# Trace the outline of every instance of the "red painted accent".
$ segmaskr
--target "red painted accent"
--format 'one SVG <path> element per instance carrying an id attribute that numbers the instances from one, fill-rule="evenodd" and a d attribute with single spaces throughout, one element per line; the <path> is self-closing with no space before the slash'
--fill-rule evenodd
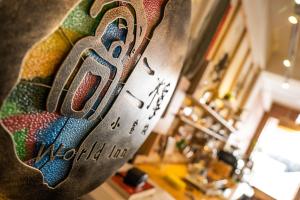
<path id="1" fill-rule="evenodd" d="M 78 89 L 76 90 L 72 104 L 72 108 L 77 111 L 80 111 L 83 107 L 85 103 L 88 99 L 88 97 L 93 90 L 93 88 L 98 86 L 98 78 L 90 73 L 88 73 L 84 78 L 81 83 Z"/>
<path id="2" fill-rule="evenodd" d="M 26 156 L 25 160 L 29 159 L 33 152 L 36 141 L 36 135 L 37 131 L 46 128 L 48 125 L 59 117 L 60 116 L 54 113 L 42 112 L 44 113 L 39 113 L 23 115 L 13 116 L 2 120 L 2 122 L 6 129 L 12 134 L 16 132 L 17 131 L 24 129 L 28 130 L 28 133 L 26 137 Z"/>
<path id="3" fill-rule="evenodd" d="M 152 24 L 159 19 L 161 14 L 162 8 L 162 6 L 165 1 L 166 0 L 144 0 L 144 5 L 147 19 L 149 24 Z"/>

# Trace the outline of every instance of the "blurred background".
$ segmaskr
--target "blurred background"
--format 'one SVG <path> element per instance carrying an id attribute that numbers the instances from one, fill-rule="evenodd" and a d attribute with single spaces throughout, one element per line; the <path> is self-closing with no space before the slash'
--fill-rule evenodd
<path id="1" fill-rule="evenodd" d="M 177 88 L 169 105 L 155 129 L 133 159 L 117 174 L 85 198 L 90 199 L 259 199 L 300 200 L 300 73 L 299 28 L 300 0 L 193 0 L 189 48 L 184 66 Z M 128 169 L 133 167 L 130 178 L 137 181 L 127 188 L 122 180 L 126 175 Z"/>

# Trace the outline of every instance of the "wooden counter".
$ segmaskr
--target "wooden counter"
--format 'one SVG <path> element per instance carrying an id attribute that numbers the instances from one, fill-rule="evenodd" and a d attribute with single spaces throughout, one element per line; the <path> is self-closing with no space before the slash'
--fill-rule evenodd
<path id="1" fill-rule="evenodd" d="M 208 197 L 204 195 L 204 194 L 197 190 L 189 187 L 183 188 L 177 187 L 168 182 L 165 177 L 169 174 L 177 177 L 180 179 L 186 176 L 187 174 L 187 166 L 183 164 L 137 164 L 139 165 L 134 165 L 148 174 L 150 179 L 160 187 L 169 193 L 177 200 L 193 200 L 191 199 L 200 200 L 220 200 L 220 198 L 212 197 Z M 193 196 L 194 198 L 190 197 Z"/>

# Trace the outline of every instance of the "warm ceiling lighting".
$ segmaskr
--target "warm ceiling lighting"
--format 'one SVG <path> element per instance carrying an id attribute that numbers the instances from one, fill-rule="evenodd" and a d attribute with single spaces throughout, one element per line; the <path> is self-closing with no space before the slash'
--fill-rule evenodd
<path id="1" fill-rule="evenodd" d="M 298 22 L 298 21 L 297 17 L 293 16 L 290 16 L 288 19 L 291 24 L 297 24 Z"/>
<path id="2" fill-rule="evenodd" d="M 300 0 L 295 0 L 296 5 L 297 4 L 300 4 Z"/>
<path id="3" fill-rule="evenodd" d="M 296 119 L 295 122 L 297 125 L 300 125 L 300 114 L 299 113 Z"/>
<path id="4" fill-rule="evenodd" d="M 290 60 L 286 59 L 283 61 L 283 65 L 286 67 L 291 67 L 291 63 Z"/>
<path id="5" fill-rule="evenodd" d="M 289 89 L 290 88 L 290 84 L 286 81 L 282 84 L 282 88 L 285 89 Z"/>
<path id="6" fill-rule="evenodd" d="M 193 113 L 193 109 L 190 107 L 185 107 L 183 110 L 184 115 L 189 116 Z"/>

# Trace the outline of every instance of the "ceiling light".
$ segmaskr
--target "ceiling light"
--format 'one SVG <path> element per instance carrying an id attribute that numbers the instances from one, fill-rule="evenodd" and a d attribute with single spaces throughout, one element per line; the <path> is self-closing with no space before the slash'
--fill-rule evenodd
<path id="1" fill-rule="evenodd" d="M 300 0 L 295 0 L 296 5 L 297 4 L 300 4 Z"/>
<path id="2" fill-rule="evenodd" d="M 299 113 L 296 119 L 295 122 L 297 125 L 300 125 L 300 114 Z"/>
<path id="3" fill-rule="evenodd" d="M 295 24 L 299 23 L 298 22 L 298 19 L 294 16 L 290 16 L 288 19 L 290 23 Z"/>
<path id="4" fill-rule="evenodd" d="M 193 113 L 193 109 L 190 107 L 185 107 L 183 110 L 184 115 L 189 116 Z"/>
<path id="5" fill-rule="evenodd" d="M 286 59 L 283 61 L 283 65 L 286 67 L 291 67 L 291 63 L 290 60 Z"/>
<path id="6" fill-rule="evenodd" d="M 289 89 L 290 88 L 290 84 L 286 81 L 282 84 L 282 88 L 285 89 Z"/>
<path id="7" fill-rule="evenodd" d="M 203 98 L 200 98 L 199 102 L 203 104 L 206 104 L 206 100 L 202 97 Z"/>

